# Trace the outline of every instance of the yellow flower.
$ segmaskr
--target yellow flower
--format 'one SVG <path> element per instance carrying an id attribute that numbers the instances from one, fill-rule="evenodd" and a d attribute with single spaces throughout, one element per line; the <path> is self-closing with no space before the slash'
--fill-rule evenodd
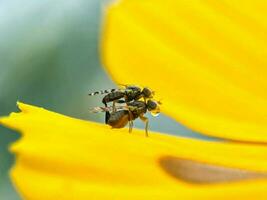
<path id="1" fill-rule="evenodd" d="M 17 188 L 25 199 L 140 199 L 232 199 L 236 198 L 245 199 L 266 199 L 267 179 L 263 179 L 267 176 L 267 150 L 266 146 L 219 142 L 201 141 L 170 136 L 154 133 L 147 138 L 142 131 L 135 130 L 133 134 L 129 134 L 127 129 L 115 131 L 103 125 L 71 118 L 33 106 L 19 103 L 20 113 L 13 113 L 8 117 L 1 119 L 1 123 L 22 133 L 22 138 L 10 148 L 16 155 L 16 163 L 11 172 L 12 179 Z"/>
<path id="2" fill-rule="evenodd" d="M 133 134 L 129 134 L 127 129 L 113 130 L 104 125 L 71 118 L 40 108 L 21 103 L 17 104 L 22 111 L 0 119 L 0 123 L 22 133 L 22 138 L 10 148 L 16 155 L 16 162 L 11 171 L 12 180 L 23 198 L 36 200 L 45 199 L 204 199 L 267 199 L 267 132 L 266 101 L 267 97 L 266 64 L 266 6 L 259 1 L 251 3 L 235 1 L 215 1 L 137 0 L 125 0 L 110 6 L 107 12 L 102 45 L 102 57 L 110 74 L 117 83 L 135 83 L 149 86 L 157 91 L 157 95 L 164 100 L 163 112 L 188 126 L 205 134 L 225 138 L 233 141 L 203 141 L 170 136 L 158 133 L 151 133 L 149 137 L 144 137 L 144 131 L 134 130 Z"/>
<path id="3" fill-rule="evenodd" d="M 250 1 L 226 0 L 225 1 L 199 0 L 192 1 L 184 0 L 125 0 L 111 6 L 107 12 L 107 17 L 104 28 L 104 35 L 102 45 L 103 61 L 113 79 L 117 82 L 139 83 L 155 88 L 164 101 L 164 112 L 175 119 L 193 129 L 209 135 L 236 140 L 260 142 L 267 142 L 267 65 L 267 16 L 266 12 L 267 4 L 262 0 Z"/>

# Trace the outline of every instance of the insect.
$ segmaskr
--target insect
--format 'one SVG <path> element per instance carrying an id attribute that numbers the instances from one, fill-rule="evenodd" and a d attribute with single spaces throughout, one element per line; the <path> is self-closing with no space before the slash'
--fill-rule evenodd
<path id="1" fill-rule="evenodd" d="M 89 94 L 89 96 L 93 96 L 99 94 L 107 94 L 103 97 L 102 102 L 107 108 L 107 103 L 112 102 L 113 102 L 113 111 L 115 111 L 115 103 L 126 103 L 144 98 L 145 103 L 147 99 L 149 99 L 153 98 L 154 95 L 154 91 L 153 91 L 147 87 L 142 88 L 138 86 L 130 85 L 121 85 L 125 88 L 121 89 L 114 89 L 98 91 L 94 92 Z"/>
<path id="2" fill-rule="evenodd" d="M 116 106 L 116 111 L 114 111 L 113 107 L 96 107 L 92 109 L 92 112 L 106 112 L 106 124 L 110 125 L 113 128 L 122 128 L 126 126 L 129 122 L 129 131 L 131 134 L 133 126 L 133 121 L 138 118 L 140 118 L 145 124 L 145 132 L 147 137 L 148 135 L 148 125 L 149 121 L 147 117 L 143 116 L 147 111 L 151 111 L 152 115 L 156 116 L 158 115 L 160 111 L 159 102 L 150 99 L 146 102 L 142 101 L 133 101 L 126 104 L 128 105 L 122 106 Z"/>

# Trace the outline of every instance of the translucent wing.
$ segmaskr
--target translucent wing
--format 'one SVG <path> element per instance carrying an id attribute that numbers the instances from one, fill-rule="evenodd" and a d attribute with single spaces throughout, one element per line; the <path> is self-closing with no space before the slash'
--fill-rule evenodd
<path id="1" fill-rule="evenodd" d="M 107 112 L 112 112 L 113 110 L 113 106 L 108 106 L 110 107 L 97 107 L 91 108 L 89 111 L 92 113 L 96 113 L 105 112 L 109 111 Z M 120 110 L 121 109 L 129 109 L 128 106 L 115 106 L 115 108 Z"/>

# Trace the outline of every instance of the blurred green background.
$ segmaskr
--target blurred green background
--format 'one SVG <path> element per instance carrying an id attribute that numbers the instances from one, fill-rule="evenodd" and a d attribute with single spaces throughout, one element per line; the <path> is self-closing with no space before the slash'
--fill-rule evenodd
<path id="1" fill-rule="evenodd" d="M 32 0 L 0 0 L 0 112 L 0 116 L 8 115 L 11 111 L 17 111 L 16 104 L 18 100 L 26 103 L 40 106 L 61 113 L 71 116 L 88 120 L 103 122 L 104 117 L 103 113 L 97 114 L 88 113 L 88 109 L 95 106 L 101 105 L 101 96 L 89 97 L 87 94 L 96 90 L 111 88 L 116 87 L 102 68 L 99 57 L 99 50 L 98 46 L 100 37 L 102 14 L 104 1 L 94 0 L 70 0 L 66 1 L 60 0 L 44 0 L 40 1 Z M 20 199 L 12 185 L 8 175 L 8 171 L 14 161 L 14 156 L 8 152 L 8 146 L 19 138 L 19 134 L 6 128 L 0 126 L 0 200 L 15 200 Z M 150 130 L 154 130 L 168 133 L 177 134 L 189 137 L 203 137 L 182 126 L 170 119 L 162 115 L 157 118 L 150 118 Z M 135 123 L 135 127 L 143 128 L 144 125 L 139 121 Z"/>

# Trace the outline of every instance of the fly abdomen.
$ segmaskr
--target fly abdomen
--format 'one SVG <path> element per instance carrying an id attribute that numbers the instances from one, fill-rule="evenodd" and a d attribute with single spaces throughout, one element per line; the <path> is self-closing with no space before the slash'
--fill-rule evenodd
<path id="1" fill-rule="evenodd" d="M 114 128 L 122 128 L 126 126 L 129 120 L 129 111 L 125 110 L 121 110 L 116 112 L 111 113 L 110 112 L 107 120 L 107 124 L 108 124 Z"/>
<path id="2" fill-rule="evenodd" d="M 121 91 L 115 91 L 113 92 L 112 92 L 104 96 L 104 98 L 102 99 L 103 105 L 104 103 L 107 107 L 107 103 L 110 102 L 121 99 L 122 98 L 125 96 L 125 93 Z"/>

